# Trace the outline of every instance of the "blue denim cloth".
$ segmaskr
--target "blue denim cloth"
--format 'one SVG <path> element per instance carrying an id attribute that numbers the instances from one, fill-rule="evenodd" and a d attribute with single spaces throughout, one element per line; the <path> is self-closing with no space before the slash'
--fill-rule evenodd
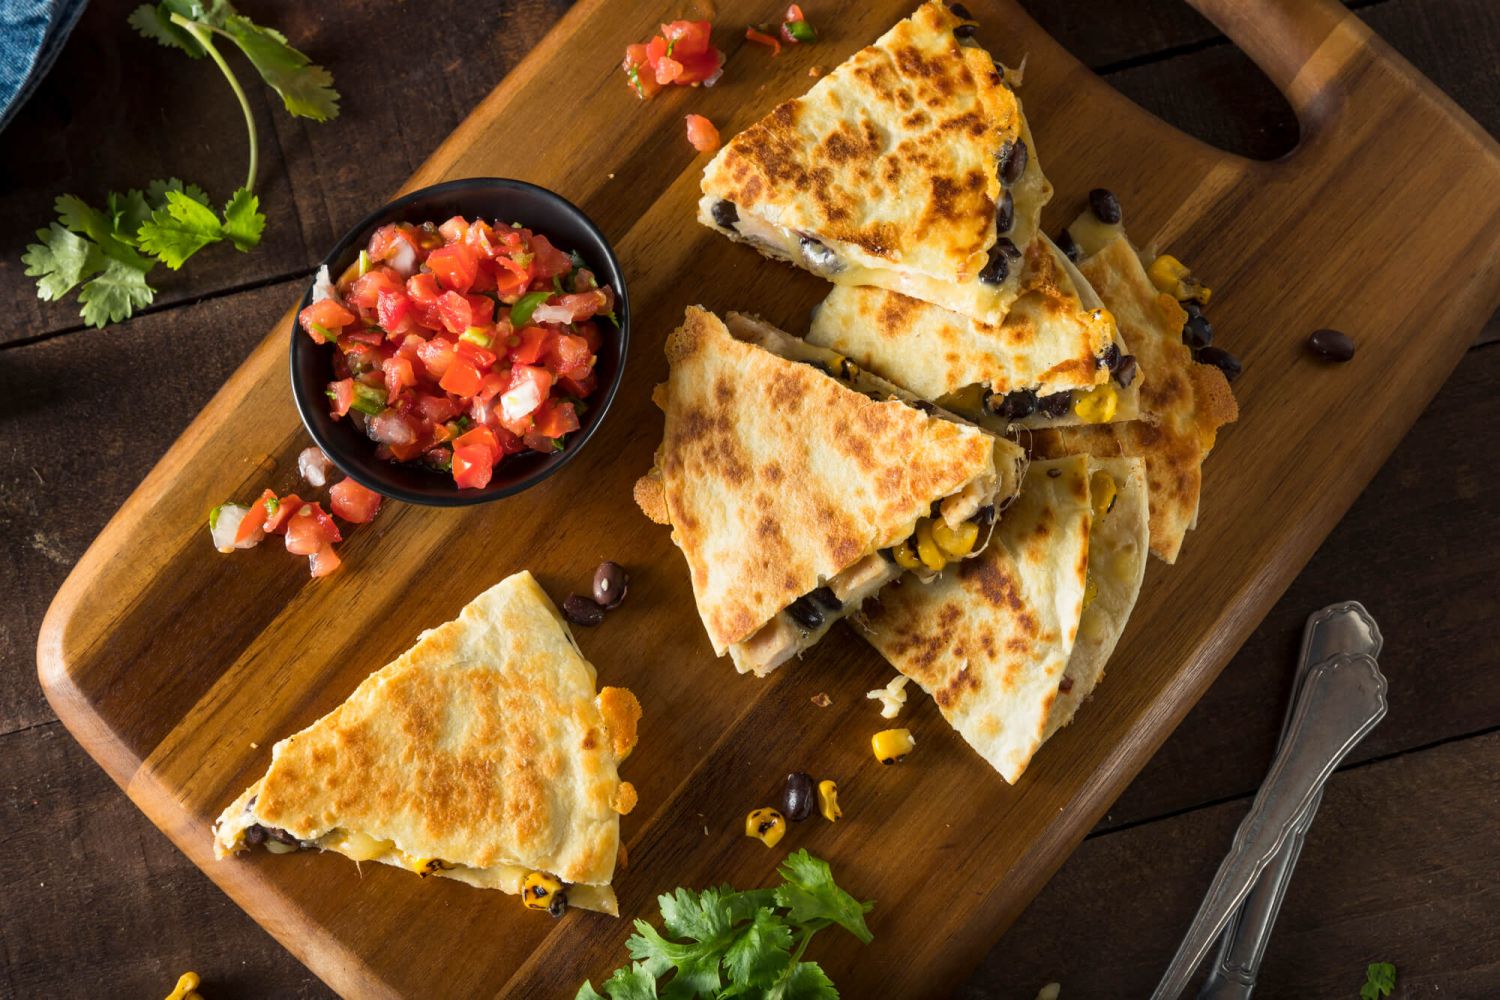
<path id="1" fill-rule="evenodd" d="M 30 95 L 50 67 L 85 7 L 88 0 L 0 0 L 0 129 L 4 128 L 14 114 Z"/>

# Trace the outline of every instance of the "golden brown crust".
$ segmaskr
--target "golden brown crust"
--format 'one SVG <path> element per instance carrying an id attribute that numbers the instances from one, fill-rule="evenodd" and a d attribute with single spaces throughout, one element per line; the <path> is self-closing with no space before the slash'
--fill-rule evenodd
<path id="1" fill-rule="evenodd" d="M 634 809 L 638 801 L 637 793 L 633 785 L 628 782 L 621 782 L 616 791 L 610 803 L 612 808 L 621 815 L 627 815 Z"/>
<path id="2" fill-rule="evenodd" d="M 633 494 L 636 503 L 648 519 L 659 525 L 671 524 L 666 504 L 664 488 L 659 470 L 653 469 L 651 472 L 639 478 L 634 485 Z"/>
<path id="3" fill-rule="evenodd" d="M 670 398 L 658 460 L 675 541 L 688 562 L 698 609 L 718 653 L 751 635 L 783 608 L 871 552 L 905 538 L 934 501 L 955 493 L 974 480 L 995 476 L 993 438 L 973 427 L 929 416 L 897 401 L 877 402 L 817 370 L 734 338 L 717 316 L 690 306 L 683 324 L 669 336 Z"/>
<path id="4" fill-rule="evenodd" d="M 989 55 L 977 47 L 959 45 L 952 30 L 963 22 L 943 3 L 931 1 L 823 78 L 805 96 L 785 103 L 728 142 L 705 170 L 701 190 L 782 227 L 806 233 L 842 248 L 851 259 L 867 266 L 895 265 L 944 280 L 963 280 L 981 269 L 996 235 L 993 215 L 1002 189 L 996 173 L 997 153 L 1020 134 L 1019 105 Z"/>
<path id="5" fill-rule="evenodd" d="M 1167 563 L 1175 562 L 1186 532 L 1196 520 L 1201 490 L 1201 465 L 1214 444 L 1219 427 L 1238 418 L 1238 407 L 1221 370 L 1194 362 L 1180 335 L 1188 316 L 1172 296 L 1158 292 L 1151 283 L 1135 250 L 1124 237 L 1118 237 L 1078 265 L 1115 317 L 1140 366 L 1140 419 L 1122 423 L 1039 431 L 1033 436 L 1035 454 L 1046 456 L 1085 453 L 1102 457 L 1129 456 L 1145 458 L 1149 493 L 1151 552 Z"/>

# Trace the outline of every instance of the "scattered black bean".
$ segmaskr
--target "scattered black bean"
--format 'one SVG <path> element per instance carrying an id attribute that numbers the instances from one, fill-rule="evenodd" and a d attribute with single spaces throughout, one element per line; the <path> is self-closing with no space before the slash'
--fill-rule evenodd
<path id="1" fill-rule="evenodd" d="M 995 248 L 999 250 L 1009 258 L 1013 260 L 1018 260 L 1022 257 L 1022 253 L 1013 241 L 1007 237 L 1003 236 L 996 240 Z"/>
<path id="2" fill-rule="evenodd" d="M 1211 365 L 1220 369 L 1224 374 L 1227 380 L 1233 382 L 1242 372 L 1242 364 L 1234 355 L 1219 347 L 1209 346 L 1196 353 L 1195 359 L 1200 363 Z"/>
<path id="3" fill-rule="evenodd" d="M 1029 158 L 1029 150 L 1024 140 L 1017 139 L 1014 143 L 1008 146 L 1003 153 L 1000 168 L 1000 179 L 1006 184 L 1013 184 L 1017 182 L 1024 172 L 1027 166 Z"/>
<path id="4" fill-rule="evenodd" d="M 1202 307 L 1198 301 L 1190 299 L 1181 303 L 1182 309 L 1191 317 L 1203 316 Z"/>
<path id="5" fill-rule="evenodd" d="M 800 626 L 809 631 L 816 630 L 824 624 L 825 617 L 822 611 L 814 605 L 807 595 L 803 595 L 789 605 L 786 610 L 789 616 Z"/>
<path id="6" fill-rule="evenodd" d="M 726 229 L 735 229 L 738 218 L 737 207 L 730 201 L 721 199 L 714 204 L 711 211 L 714 221 L 720 226 Z"/>
<path id="7" fill-rule="evenodd" d="M 1315 331 L 1307 340 L 1307 346 L 1315 354 L 1327 360 L 1337 362 L 1346 362 L 1352 359 L 1356 350 L 1356 346 L 1352 338 L 1340 331 L 1324 328 Z"/>
<path id="8" fill-rule="evenodd" d="M 799 823 L 811 816 L 814 808 L 815 796 L 813 780 L 808 773 L 798 771 L 787 775 L 782 792 L 781 811 L 787 820 Z"/>
<path id="9" fill-rule="evenodd" d="M 1117 344 L 1111 342 L 1098 357 L 1098 366 L 1106 368 L 1113 372 L 1119 365 L 1121 358 L 1121 353 Z"/>
<path id="10" fill-rule="evenodd" d="M 258 824 L 254 824 L 245 829 L 244 835 L 244 843 L 248 846 L 253 847 L 258 846 L 264 843 L 267 837 L 267 832 L 265 828 Z"/>
<path id="11" fill-rule="evenodd" d="M 1114 225 L 1120 223 L 1122 218 L 1122 212 L 1120 204 L 1114 193 L 1107 189 L 1101 188 L 1091 189 L 1088 198 L 1090 207 L 1093 213 L 1099 220 L 1107 225 Z"/>
<path id="12" fill-rule="evenodd" d="M 965 23 L 955 27 L 953 31 L 954 37 L 960 40 L 965 40 L 973 38 L 978 26 L 972 23 Z"/>
<path id="13" fill-rule="evenodd" d="M 808 594 L 813 602 L 830 612 L 837 612 L 843 609 L 842 603 L 829 586 L 820 586 Z"/>
<path id="14" fill-rule="evenodd" d="M 1064 391 L 1039 398 L 1039 408 L 1044 415 L 1055 418 L 1066 414 L 1071 407 L 1072 395 L 1070 391 Z"/>
<path id="15" fill-rule="evenodd" d="M 1081 248 L 1068 229 L 1063 229 L 1056 241 L 1058 247 L 1070 261 L 1076 263 L 1083 257 Z"/>
<path id="16" fill-rule="evenodd" d="M 999 248 L 998 244 L 989 251 L 988 261 L 978 275 L 978 280 L 984 283 L 992 285 L 1001 285 L 1009 275 L 1009 257 Z"/>
<path id="17" fill-rule="evenodd" d="M 629 576 L 622 566 L 612 561 L 605 561 L 598 566 L 593 578 L 593 597 L 595 602 L 606 610 L 611 610 L 619 606 L 628 593 Z"/>
<path id="18" fill-rule="evenodd" d="M 1113 379 L 1123 388 L 1128 388 L 1138 375 L 1138 362 L 1134 355 L 1127 354 L 1122 357 L 1113 372 Z"/>
<path id="19" fill-rule="evenodd" d="M 605 614 L 604 609 L 597 603 L 589 598 L 575 594 L 570 594 L 563 603 L 563 612 L 566 619 L 572 624 L 591 627 L 602 623 Z"/>
<path id="20" fill-rule="evenodd" d="M 1211 345 L 1213 340 L 1213 327 L 1204 315 L 1200 311 L 1196 316 L 1190 316 L 1182 331 L 1183 342 L 1193 350 L 1198 351 Z"/>
<path id="21" fill-rule="evenodd" d="M 804 258 L 814 269 L 827 273 L 835 273 L 841 269 L 841 263 L 836 253 L 817 240 L 807 236 L 800 236 L 801 251 Z"/>
<path id="22" fill-rule="evenodd" d="M 295 847 L 302 847 L 301 842 L 289 832 L 280 828 L 271 827 L 266 829 L 266 835 L 271 839 L 284 845 Z"/>
<path id="23" fill-rule="evenodd" d="M 956 2 L 952 2 L 947 4 L 951 12 L 957 17 L 968 22 L 974 20 L 973 16 L 967 8 L 961 3 Z"/>
<path id="24" fill-rule="evenodd" d="M 566 911 L 568 904 L 568 899 L 566 891 L 560 891 L 553 894 L 548 906 L 548 914 L 554 918 L 561 918 Z"/>
<path id="25" fill-rule="evenodd" d="M 1008 233 L 1014 226 L 1014 205 L 1012 192 L 1006 189 L 996 210 L 996 228 L 998 233 Z"/>
<path id="26" fill-rule="evenodd" d="M 1027 417 L 1036 411 L 1039 401 L 1035 391 L 1027 389 L 1021 389 L 1010 392 L 1003 397 L 997 414 L 1011 420 Z"/>
<path id="27" fill-rule="evenodd" d="M 974 518 L 975 522 L 981 527 L 985 527 L 993 523 L 996 516 L 996 509 L 994 504 L 988 504 L 981 508 L 976 514 Z"/>

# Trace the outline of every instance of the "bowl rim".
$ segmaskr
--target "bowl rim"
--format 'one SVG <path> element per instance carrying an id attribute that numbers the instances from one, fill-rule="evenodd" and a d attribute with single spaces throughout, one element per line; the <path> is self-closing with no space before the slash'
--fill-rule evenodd
<path id="1" fill-rule="evenodd" d="M 336 242 L 316 268 L 328 268 L 332 277 L 335 262 L 387 220 L 390 215 L 421 199 L 483 190 L 520 191 L 538 195 L 557 204 L 597 240 L 614 275 L 619 360 L 611 382 L 589 402 L 594 416 L 561 453 L 529 474 L 508 484 L 463 490 L 448 482 L 448 492 L 416 490 L 374 478 L 353 464 L 341 460 L 340 449 L 323 434 L 310 410 L 322 399 L 308 399 L 300 386 L 298 367 L 299 351 L 322 349 L 303 334 L 295 317 L 311 302 L 313 287 L 310 281 L 292 317 L 288 368 L 294 402 L 302 424 L 318 448 L 343 474 L 384 497 L 411 504 L 440 507 L 470 506 L 510 497 L 540 483 L 567 465 L 590 441 L 607 416 L 622 383 L 629 349 L 630 307 L 624 272 L 608 238 L 582 209 L 555 191 L 521 179 L 497 177 L 470 177 L 453 179 L 414 189 L 367 213 Z"/>

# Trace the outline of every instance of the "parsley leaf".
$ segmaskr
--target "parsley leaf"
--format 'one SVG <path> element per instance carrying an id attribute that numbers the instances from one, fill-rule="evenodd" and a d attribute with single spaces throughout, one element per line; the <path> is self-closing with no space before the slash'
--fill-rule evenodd
<path id="1" fill-rule="evenodd" d="M 48 228 L 36 232 L 39 243 L 30 244 L 21 260 L 26 264 L 25 275 L 37 278 L 38 297 L 49 302 L 60 299 L 81 281 L 101 270 L 104 265 L 96 245 L 54 222 Z"/>
<path id="2" fill-rule="evenodd" d="M 778 870 L 787 883 L 776 889 L 776 902 L 789 910 L 792 921 L 803 924 L 824 920 L 839 924 L 864 943 L 868 944 L 872 938 L 863 916 L 874 906 L 873 902 L 860 903 L 835 884 L 828 864 L 801 849 L 786 858 Z"/>
<path id="3" fill-rule="evenodd" d="M 1392 963 L 1372 963 L 1367 966 L 1367 979 L 1360 991 L 1361 1000 L 1380 1000 L 1391 995 L 1396 985 L 1396 966 Z"/>
<path id="4" fill-rule="evenodd" d="M 128 318 L 135 309 L 151 304 L 155 293 L 145 280 L 149 268 L 143 270 L 114 258 L 109 258 L 105 264 L 103 272 L 85 283 L 79 293 L 82 318 L 91 325 L 99 327 Z"/>

